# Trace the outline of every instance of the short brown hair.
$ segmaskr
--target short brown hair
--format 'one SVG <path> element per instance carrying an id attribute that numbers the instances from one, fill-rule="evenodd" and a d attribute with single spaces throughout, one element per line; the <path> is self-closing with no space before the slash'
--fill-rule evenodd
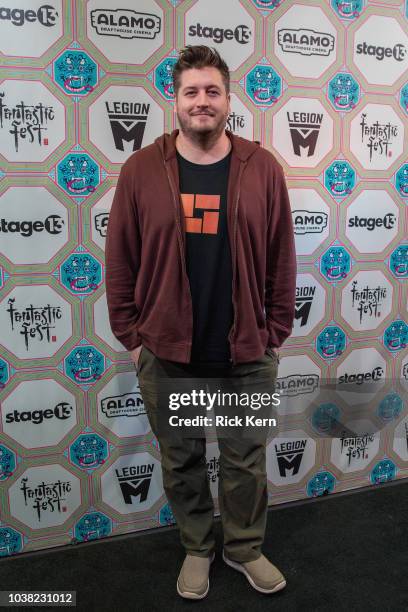
<path id="1" fill-rule="evenodd" d="M 206 67 L 214 67 L 220 70 L 227 94 L 230 92 L 230 75 L 228 65 L 221 57 L 216 49 L 203 45 L 195 45 L 197 46 L 188 45 L 179 52 L 179 57 L 173 68 L 173 85 L 176 96 L 181 84 L 181 73 L 186 70 L 194 68 L 198 69 Z"/>

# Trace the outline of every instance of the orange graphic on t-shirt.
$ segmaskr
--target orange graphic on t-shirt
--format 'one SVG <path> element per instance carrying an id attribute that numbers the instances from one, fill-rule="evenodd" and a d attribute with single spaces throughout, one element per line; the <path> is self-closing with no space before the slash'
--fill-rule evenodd
<path id="1" fill-rule="evenodd" d="M 218 226 L 219 212 L 213 211 L 219 211 L 220 205 L 220 195 L 192 194 L 183 194 L 182 192 L 181 196 L 185 220 L 186 226 L 186 232 L 193 233 L 217 234 Z M 195 217 L 194 213 L 196 209 L 204 210 L 203 217 Z"/>

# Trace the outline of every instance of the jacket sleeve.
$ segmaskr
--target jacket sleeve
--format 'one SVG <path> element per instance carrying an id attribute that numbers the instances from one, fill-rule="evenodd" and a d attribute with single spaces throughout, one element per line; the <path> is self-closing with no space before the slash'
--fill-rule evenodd
<path id="1" fill-rule="evenodd" d="M 134 169 L 126 162 L 120 173 L 109 217 L 105 253 L 105 266 L 106 294 L 111 328 L 113 333 L 128 351 L 132 350 L 141 344 L 141 339 L 137 331 L 138 311 L 134 299 L 135 286 L 140 264 L 141 243 L 134 189 Z"/>
<path id="2" fill-rule="evenodd" d="M 266 323 L 269 334 L 269 340 L 268 347 L 279 348 L 290 334 L 292 330 L 295 313 L 296 267 L 296 258 L 293 225 L 289 198 L 283 171 L 280 165 L 275 165 L 272 198 L 267 240 L 266 284 L 265 289 L 265 303 Z"/>

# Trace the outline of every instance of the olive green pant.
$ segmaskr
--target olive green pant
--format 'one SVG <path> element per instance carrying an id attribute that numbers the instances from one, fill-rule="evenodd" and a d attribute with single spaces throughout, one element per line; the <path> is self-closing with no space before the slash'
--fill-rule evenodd
<path id="1" fill-rule="evenodd" d="M 216 547 L 213 531 L 214 507 L 207 474 L 206 449 L 206 435 L 192 437 L 181 436 L 179 432 L 168 432 L 161 426 L 169 416 L 169 408 L 159 391 L 169 379 L 199 378 L 214 381 L 216 376 L 221 376 L 213 368 L 205 365 L 196 366 L 168 361 L 157 357 L 148 349 L 143 346 L 139 359 L 138 368 L 139 385 L 151 428 L 160 445 L 163 484 L 166 495 L 179 529 L 181 542 L 188 554 L 204 557 L 210 556 Z M 265 429 L 255 436 L 243 437 L 242 432 L 237 429 L 237 435 L 226 434 L 217 428 L 217 436 L 220 455 L 219 461 L 218 500 L 223 530 L 225 555 L 232 560 L 241 563 L 257 559 L 260 555 L 265 531 L 268 501 L 266 466 L 266 441 L 268 434 Z M 242 393 L 255 390 L 257 379 L 267 383 L 269 389 L 273 394 L 279 360 L 273 351 L 268 350 L 260 360 L 229 366 L 227 370 L 222 370 L 222 377 L 233 379 L 234 387 Z"/>

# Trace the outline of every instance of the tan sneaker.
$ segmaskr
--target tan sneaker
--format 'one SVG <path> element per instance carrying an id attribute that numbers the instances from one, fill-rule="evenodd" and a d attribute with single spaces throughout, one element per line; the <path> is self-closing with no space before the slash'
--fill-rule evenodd
<path id="1" fill-rule="evenodd" d="M 244 574 L 253 588 L 262 593 L 267 594 L 274 593 L 282 589 L 286 586 L 286 581 L 284 577 L 277 567 L 272 564 L 263 554 L 257 560 L 244 563 L 238 563 L 228 559 L 223 550 L 223 558 L 226 564 Z"/>
<path id="2" fill-rule="evenodd" d="M 209 574 L 210 566 L 216 556 L 214 552 L 211 557 L 200 557 L 187 554 L 181 569 L 177 582 L 177 592 L 181 597 L 189 599 L 203 599 L 207 594 L 209 590 Z"/>

